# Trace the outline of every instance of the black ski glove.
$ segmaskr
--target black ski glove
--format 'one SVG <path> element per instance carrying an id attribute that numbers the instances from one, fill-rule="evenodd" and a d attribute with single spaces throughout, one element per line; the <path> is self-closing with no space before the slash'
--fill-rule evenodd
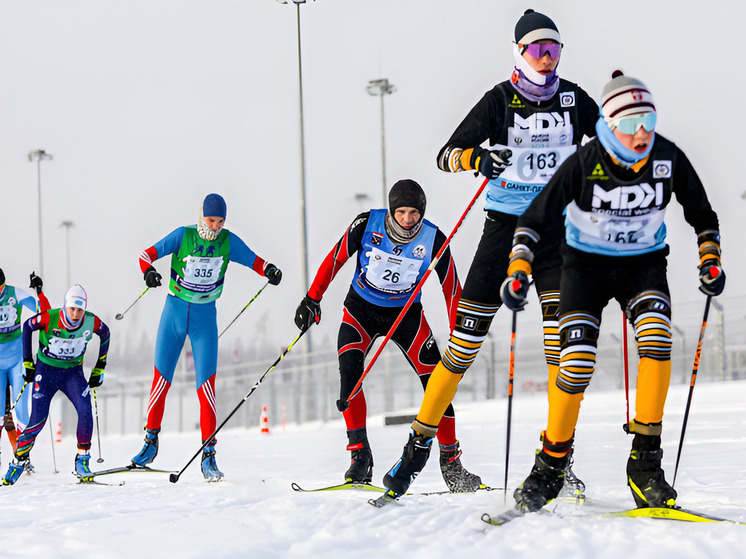
<path id="1" fill-rule="evenodd" d="M 715 259 L 711 259 L 704 262 L 699 269 L 699 277 L 701 284 L 698 289 L 708 296 L 717 296 L 721 294 L 725 285 L 726 277 L 724 272 Z"/>
<path id="2" fill-rule="evenodd" d="M 296 325 L 300 330 L 305 331 L 309 329 L 314 324 L 319 324 L 321 317 L 321 311 L 320 302 L 313 299 L 306 295 L 297 308 L 294 319 Z"/>
<path id="3" fill-rule="evenodd" d="M 43 287 L 43 283 L 42 279 L 33 272 L 30 275 L 30 285 L 29 287 L 36 290 L 37 295 L 41 293 Z"/>
<path id="4" fill-rule="evenodd" d="M 23 364 L 25 369 L 24 378 L 25 383 L 32 383 L 34 379 L 36 370 L 35 364 L 33 360 L 23 361 Z"/>
<path id="5" fill-rule="evenodd" d="M 280 284 L 282 277 L 282 273 L 274 264 L 268 263 L 264 271 L 264 275 L 269 281 L 270 285 L 276 286 Z"/>
<path id="6" fill-rule="evenodd" d="M 475 148 L 472 153 L 470 163 L 472 168 L 484 176 L 490 179 L 497 179 L 503 171 L 510 165 L 509 159 L 512 155 L 512 151 L 508 149 L 498 151 L 494 150 L 489 150 L 482 148 Z"/>
<path id="7" fill-rule="evenodd" d="M 500 293 L 501 298 L 506 307 L 513 311 L 521 311 L 527 303 L 527 298 L 529 286 L 529 282 L 527 274 L 522 271 L 518 271 L 505 279 L 501 286 Z"/>
<path id="8" fill-rule="evenodd" d="M 150 288 L 154 288 L 162 285 L 161 281 L 162 277 L 152 265 L 145 270 L 144 274 L 144 278 L 146 285 Z"/>

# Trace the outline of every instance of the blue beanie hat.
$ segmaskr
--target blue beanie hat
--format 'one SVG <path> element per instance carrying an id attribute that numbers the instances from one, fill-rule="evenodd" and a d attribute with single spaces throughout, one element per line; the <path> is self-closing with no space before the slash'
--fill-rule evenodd
<path id="1" fill-rule="evenodd" d="M 203 216 L 208 217 L 219 217 L 225 219 L 226 217 L 226 203 L 221 195 L 214 193 L 210 193 L 205 199 L 203 203 Z"/>

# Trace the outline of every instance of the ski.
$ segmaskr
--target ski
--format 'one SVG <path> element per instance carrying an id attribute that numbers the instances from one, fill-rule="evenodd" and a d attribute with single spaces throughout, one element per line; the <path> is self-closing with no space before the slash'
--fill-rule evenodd
<path id="1" fill-rule="evenodd" d="M 382 496 L 375 499 L 369 499 L 368 503 L 377 508 L 381 508 L 386 505 L 398 501 L 399 498 L 403 496 L 387 488 Z M 403 495 L 410 496 L 421 496 L 444 495 L 462 495 L 476 493 L 471 491 L 463 492 L 452 492 L 449 490 L 443 490 L 441 491 L 419 492 L 407 493 Z M 501 490 L 501 488 L 496 488 L 484 485 L 482 485 L 475 491 L 488 491 Z"/>
<path id="2" fill-rule="evenodd" d="M 113 486 L 122 486 L 126 483 L 123 481 L 116 483 L 109 483 L 98 481 L 93 479 L 87 480 L 80 479 L 77 484 L 80 485 L 90 485 Z"/>
<path id="3" fill-rule="evenodd" d="M 519 507 L 517 505 L 510 508 L 505 511 L 494 516 L 486 513 L 481 516 L 481 520 L 488 524 L 498 526 L 505 524 L 528 513 L 527 509 Z"/>
<path id="4" fill-rule="evenodd" d="M 610 517 L 625 517 L 665 519 L 670 520 L 690 522 L 727 522 L 742 525 L 746 525 L 746 523 L 730 519 L 718 517 L 712 515 L 678 507 L 671 508 L 665 507 L 651 507 L 647 508 L 638 508 L 621 511 L 605 513 L 601 516 Z"/>
<path id="5" fill-rule="evenodd" d="M 119 467 L 93 472 L 91 473 L 92 477 L 114 474 L 132 472 L 145 472 L 170 474 L 175 472 L 167 470 L 156 469 L 146 466 L 139 466 L 132 464 L 127 466 Z"/>
<path id="6" fill-rule="evenodd" d="M 311 489 L 303 488 L 293 481 L 291 484 L 292 489 L 297 492 L 320 492 L 342 490 L 359 490 L 374 491 L 383 493 L 387 489 L 380 487 L 368 483 L 354 482 L 350 482 L 334 485 L 322 487 L 312 488 Z"/>

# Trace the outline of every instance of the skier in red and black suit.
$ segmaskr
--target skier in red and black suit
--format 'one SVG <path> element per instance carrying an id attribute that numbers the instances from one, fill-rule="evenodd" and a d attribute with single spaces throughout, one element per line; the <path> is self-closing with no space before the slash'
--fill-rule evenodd
<path id="1" fill-rule="evenodd" d="M 603 91 L 602 114 L 596 125 L 597 137 L 578 150 L 553 177 L 547 186 L 517 222 L 508 282 L 526 285 L 531 271 L 532 251 L 553 223 L 565 223 L 559 321 L 561 352 L 558 377 L 550 389 L 547 427 L 531 473 L 515 492 L 518 509 L 536 512 L 559 494 L 583 398 L 595 368 L 596 351 L 603 308 L 615 298 L 634 328 L 639 360 L 636 386 L 635 417 L 624 429 L 634 437 L 627 467 L 627 481 L 638 507 L 674 507 L 677 493 L 664 477 L 661 444 L 662 422 L 671 373 L 672 326 L 670 293 L 667 278 L 666 210 L 674 195 L 683 208 L 684 216 L 698 236 L 700 290 L 710 297 L 720 295 L 725 285 L 725 274 L 721 269 L 719 223 L 700 180 L 684 152 L 656 131 L 657 115 L 652 95 L 642 82 L 616 71 Z M 504 293 L 504 304 L 519 310 L 525 289 L 512 289 L 515 299 Z"/>
<path id="2" fill-rule="evenodd" d="M 434 371 L 401 458 L 384 478 L 384 485 L 396 493 L 403 494 L 426 462 L 438 420 L 455 395 L 458 383 L 477 357 L 495 315 L 502 304 L 500 289 L 507 272 L 516 221 L 564 161 L 577 149 L 584 137 L 594 137 L 599 107 L 584 90 L 574 83 L 560 78 L 557 72 L 563 46 L 557 26 L 548 16 L 528 9 L 515 25 L 513 51 L 515 63 L 511 78 L 498 84 L 478 101 L 439 152 L 437 158 L 438 167 L 445 172 L 477 172 L 489 180 L 485 204 L 486 216 L 483 231 L 465 281 L 457 312 L 456 324 L 444 354 Z M 552 234 L 547 234 L 536 248 L 533 279 L 541 305 L 549 386 L 556 378 L 559 359 L 558 315 L 560 263 L 558 244 L 563 234 L 561 222 Z M 583 491 L 582 483 L 568 470 L 568 491 Z"/>
<path id="3" fill-rule="evenodd" d="M 344 415 L 351 454 L 351 464 L 345 475 L 346 481 L 369 483 L 372 478 L 373 458 L 366 430 L 367 405 L 362 387 L 347 401 L 363 373 L 365 357 L 376 338 L 386 335 L 447 238 L 435 225 L 424 219 L 426 197 L 421 187 L 414 180 L 399 180 L 389 192 L 389 209 L 374 209 L 357 216 L 341 239 L 323 261 L 308 292 L 296 311 L 295 322 L 302 331 L 319 322 L 321 315 L 320 303 L 328 286 L 348 259 L 357 253 L 357 264 L 351 287 L 344 303 L 344 313 L 338 336 L 338 350 L 341 386 L 337 407 Z M 419 293 L 391 338 L 405 355 L 425 387 L 439 357 L 438 347 L 424 313 Z M 450 492 L 476 491 L 481 485 L 480 477 L 470 473 L 461 465 L 460 446 L 455 433 L 454 407 L 448 406 L 438 422 L 437 436 L 440 444 L 440 467 Z M 452 329 L 461 288 L 450 249 L 446 249 L 435 268 L 441 285 Z"/>

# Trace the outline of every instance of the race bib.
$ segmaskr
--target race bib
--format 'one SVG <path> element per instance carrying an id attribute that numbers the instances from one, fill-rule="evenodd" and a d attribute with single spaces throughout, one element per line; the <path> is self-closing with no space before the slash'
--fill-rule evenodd
<path id="1" fill-rule="evenodd" d="M 47 354 L 51 357 L 62 360 L 70 360 L 78 358 L 84 353 L 87 343 L 86 338 L 71 338 L 67 339 L 56 337 L 50 339 L 47 351 Z"/>
<path id="2" fill-rule="evenodd" d="M 386 253 L 375 247 L 367 254 L 369 263 L 365 277 L 367 282 L 381 291 L 392 293 L 399 293 L 407 291 L 416 283 L 422 261 Z"/>
<path id="3" fill-rule="evenodd" d="M 511 148 L 512 152 L 511 163 L 500 176 L 500 180 L 507 183 L 530 184 L 546 184 L 563 162 L 576 151 L 576 146 L 553 147 Z"/>
<path id="4" fill-rule="evenodd" d="M 0 307 L 0 332 L 6 332 L 13 328 L 17 319 L 17 310 L 15 306 L 5 305 Z"/>
<path id="5" fill-rule="evenodd" d="M 211 285 L 218 281 L 219 275 L 223 262 L 223 257 L 197 257 L 189 256 L 184 259 L 185 263 L 184 274 L 184 281 L 191 284 L 200 286 Z"/>

